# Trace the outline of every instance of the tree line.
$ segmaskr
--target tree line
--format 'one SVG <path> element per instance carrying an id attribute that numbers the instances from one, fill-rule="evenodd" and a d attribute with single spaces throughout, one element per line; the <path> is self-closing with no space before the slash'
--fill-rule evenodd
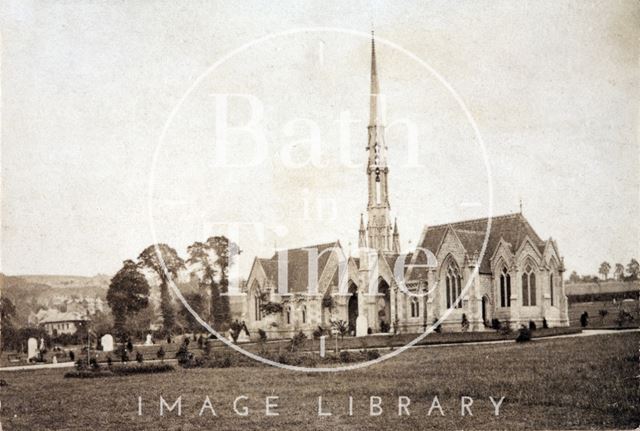
<path id="1" fill-rule="evenodd" d="M 612 279 L 620 281 L 635 281 L 640 279 L 640 263 L 633 257 L 625 267 L 622 263 L 617 263 L 613 266 L 607 261 L 601 262 L 598 273 L 601 277 L 593 275 L 578 275 L 576 271 L 572 272 L 569 278 L 569 281 L 574 282 L 594 282 L 602 280 L 610 280 L 609 275 L 613 268 Z"/>
<path id="2" fill-rule="evenodd" d="M 185 293 L 184 298 L 191 308 L 202 318 L 207 321 L 218 331 L 228 330 L 231 321 L 230 308 L 228 296 L 229 278 L 229 268 L 239 251 L 238 246 L 223 236 L 213 236 L 202 242 L 195 242 L 187 248 L 187 259 L 182 259 L 174 248 L 166 244 L 154 244 L 144 249 L 139 255 L 136 261 L 125 260 L 122 267 L 111 280 L 106 299 L 112 311 L 113 319 L 113 331 L 117 337 L 124 338 L 148 329 L 149 317 L 141 326 L 138 316 L 146 311 L 151 320 L 155 315 L 149 302 L 150 288 L 148 278 L 155 278 L 159 281 L 160 299 L 160 313 L 162 325 L 159 335 L 170 336 L 178 325 L 191 331 L 197 331 L 202 326 L 179 300 L 177 310 L 170 294 L 170 283 L 175 282 L 185 272 L 191 277 L 197 279 L 198 291 Z"/>

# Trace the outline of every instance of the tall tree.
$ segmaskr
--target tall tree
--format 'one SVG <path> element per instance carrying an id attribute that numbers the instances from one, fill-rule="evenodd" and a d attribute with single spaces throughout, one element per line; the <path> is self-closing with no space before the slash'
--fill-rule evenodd
<path id="1" fill-rule="evenodd" d="M 640 273 L 640 265 L 636 259 L 632 258 L 627 266 L 627 273 L 629 274 L 628 279 L 633 281 L 634 280 L 638 280 Z"/>
<path id="2" fill-rule="evenodd" d="M 138 257 L 138 266 L 153 271 L 158 277 L 160 281 L 160 296 L 161 302 L 160 306 L 163 322 L 163 331 L 170 335 L 175 324 L 175 314 L 168 288 L 171 281 L 176 279 L 180 270 L 184 268 L 184 261 L 173 248 L 165 244 L 157 244 L 147 247 Z"/>
<path id="3" fill-rule="evenodd" d="M 210 293 L 210 317 L 216 330 L 225 329 L 231 321 L 229 299 L 227 295 L 229 283 L 229 267 L 238 251 L 237 245 L 223 236 L 214 236 L 203 242 L 196 242 L 188 248 L 189 258 L 187 262 L 194 267 L 199 274 L 202 290 L 208 289 Z"/>
<path id="4" fill-rule="evenodd" d="M 120 337 L 125 336 L 126 320 L 128 316 L 148 306 L 149 296 L 149 286 L 147 281 L 143 274 L 139 272 L 136 263 L 131 260 L 124 260 L 123 266 L 111 280 L 106 299 L 112 311 L 114 322 L 114 330 L 117 336 Z"/>
<path id="5" fill-rule="evenodd" d="M 2 327 L 2 336 L 0 339 L 0 351 L 4 350 L 5 339 L 9 340 L 13 336 L 15 331 L 14 326 L 14 319 L 16 315 L 16 310 L 15 306 L 11 300 L 7 296 L 2 296 L 0 299 L 0 320 Z"/>
<path id="6" fill-rule="evenodd" d="M 624 267 L 622 264 L 618 263 L 616 263 L 615 266 L 614 273 L 613 275 L 616 280 L 622 280 L 624 277 Z"/>
<path id="7" fill-rule="evenodd" d="M 611 265 L 607 262 L 605 261 L 600 264 L 599 273 L 600 274 L 602 275 L 604 280 L 606 280 L 608 279 L 608 275 L 611 269 Z"/>
<path id="8" fill-rule="evenodd" d="M 184 294 L 185 300 L 194 311 L 198 315 L 202 317 L 202 314 L 205 308 L 205 298 L 203 294 L 198 292 L 191 292 Z M 191 332 L 197 332 L 202 329 L 200 324 L 187 308 L 182 304 L 179 314 L 186 328 Z"/>

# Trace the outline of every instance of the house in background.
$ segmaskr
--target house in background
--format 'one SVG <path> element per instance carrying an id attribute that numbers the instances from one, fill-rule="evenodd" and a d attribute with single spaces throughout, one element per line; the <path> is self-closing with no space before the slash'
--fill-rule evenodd
<path id="1" fill-rule="evenodd" d="M 88 319 L 82 314 L 75 312 L 62 312 L 55 310 L 49 310 L 38 323 L 39 325 L 43 327 L 50 336 L 56 336 L 64 334 L 68 334 L 71 335 L 76 333 L 80 327 L 88 322 Z"/>

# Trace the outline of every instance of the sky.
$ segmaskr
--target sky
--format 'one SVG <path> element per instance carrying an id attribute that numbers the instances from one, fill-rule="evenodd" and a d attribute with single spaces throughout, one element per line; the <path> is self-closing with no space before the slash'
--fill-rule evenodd
<path id="1" fill-rule="evenodd" d="M 380 88 L 385 98 L 391 209 L 398 222 L 403 250 L 415 246 L 424 226 L 519 211 L 519 207 L 541 237 L 556 239 L 568 270 L 596 274 L 601 261 L 626 263 L 640 254 L 640 157 L 638 134 L 640 4 L 634 1 L 326 2 L 186 2 L 28 1 L 9 0 L 0 5 L 2 26 L 1 271 L 8 274 L 111 274 L 153 242 L 167 242 L 185 257 L 187 245 L 220 234 L 236 235 L 242 249 L 241 272 L 247 273 L 253 256 L 269 257 L 277 249 L 341 240 L 343 247 L 356 250 L 359 214 L 366 210 L 365 152 L 369 106 L 370 30 L 375 29 Z M 226 112 L 229 133 L 223 140 L 220 112 Z M 239 129 L 253 119 L 256 123 L 250 134 Z M 221 161 L 224 140 L 228 163 Z"/>

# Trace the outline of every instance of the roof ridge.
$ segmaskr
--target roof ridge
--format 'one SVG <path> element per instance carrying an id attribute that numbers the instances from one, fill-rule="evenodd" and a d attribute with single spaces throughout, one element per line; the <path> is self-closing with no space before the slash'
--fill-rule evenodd
<path id="1" fill-rule="evenodd" d="M 277 258 L 277 255 L 279 251 L 285 251 L 289 252 L 293 250 L 301 250 L 315 247 L 318 248 L 323 246 L 327 246 L 336 244 L 340 244 L 338 239 L 334 241 L 321 243 L 313 244 L 305 246 L 295 247 L 288 248 L 276 251 L 271 258 L 264 258 L 267 260 L 272 260 Z"/>
<path id="2" fill-rule="evenodd" d="M 445 223 L 436 225 L 427 225 L 427 228 L 439 228 L 449 226 L 453 226 L 462 224 L 482 221 L 490 219 L 494 220 L 498 219 L 515 218 L 523 215 L 520 213 L 510 213 L 496 216 L 476 218 L 477 219 L 461 220 L 461 221 Z"/>

